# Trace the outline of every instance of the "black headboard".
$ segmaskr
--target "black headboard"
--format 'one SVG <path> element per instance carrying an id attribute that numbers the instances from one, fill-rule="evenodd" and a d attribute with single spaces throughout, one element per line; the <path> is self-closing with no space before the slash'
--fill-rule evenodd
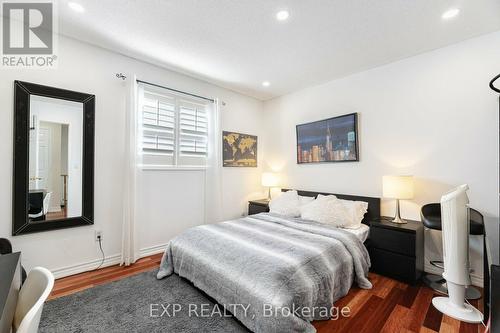
<path id="1" fill-rule="evenodd" d="M 297 190 L 298 194 L 301 196 L 317 197 L 318 194 L 325 195 L 334 195 L 340 199 L 358 201 L 363 201 L 368 203 L 368 210 L 364 217 L 362 223 L 369 224 L 369 220 L 375 220 L 380 219 L 380 198 L 351 195 L 349 195 L 332 193 L 318 192 L 309 191 Z M 283 189 L 280 191 L 285 192 L 291 190 L 289 189 Z"/>

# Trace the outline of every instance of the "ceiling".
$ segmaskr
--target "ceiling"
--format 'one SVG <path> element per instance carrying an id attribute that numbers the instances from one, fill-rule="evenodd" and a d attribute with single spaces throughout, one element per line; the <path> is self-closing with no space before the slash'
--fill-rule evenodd
<path id="1" fill-rule="evenodd" d="M 500 0 L 272 0 L 73 0 L 85 7 L 85 12 L 79 13 L 69 8 L 66 0 L 58 1 L 61 33 L 111 50 L 190 75 L 256 98 L 264 100 L 401 59 L 500 29 Z M 447 22 L 441 18 L 442 13 L 453 7 L 460 8 L 460 14 Z M 283 9 L 290 11 L 290 18 L 284 22 L 276 21 L 276 12 Z M 270 81 L 270 87 L 262 87 L 262 81 Z"/>

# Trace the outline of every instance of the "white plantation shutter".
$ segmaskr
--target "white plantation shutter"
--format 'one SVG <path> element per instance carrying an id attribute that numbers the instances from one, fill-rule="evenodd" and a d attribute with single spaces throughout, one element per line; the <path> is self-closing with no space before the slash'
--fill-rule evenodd
<path id="1" fill-rule="evenodd" d="M 173 166 L 202 166 L 206 165 L 208 138 L 208 111 L 207 104 L 195 98 L 191 99 L 171 93 L 165 89 L 141 85 L 142 93 L 139 106 L 140 116 L 141 148 L 144 165 Z"/>
<path id="2" fill-rule="evenodd" d="M 190 103 L 182 100 L 179 107 L 180 110 L 179 115 L 180 115 L 179 126 L 180 130 L 179 143 L 179 148 L 180 154 L 198 156 L 207 156 L 207 149 L 208 123 L 206 106 L 197 104 Z"/>
<path id="3" fill-rule="evenodd" d="M 175 101 L 166 97 L 149 93 L 145 93 L 142 108 L 142 149 L 144 153 L 159 154 L 173 155 L 175 148 L 175 125 L 176 121 L 175 108 Z"/>

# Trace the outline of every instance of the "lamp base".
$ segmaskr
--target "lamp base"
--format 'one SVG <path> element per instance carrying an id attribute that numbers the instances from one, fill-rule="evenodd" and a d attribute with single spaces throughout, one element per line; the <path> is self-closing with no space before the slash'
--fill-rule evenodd
<path id="1" fill-rule="evenodd" d="M 400 208 L 399 199 L 396 199 L 396 211 L 395 216 L 391 222 L 397 224 L 405 224 L 408 222 L 404 220 L 403 220 L 400 215 Z"/>
<path id="2" fill-rule="evenodd" d="M 396 217 L 389 222 L 391 222 L 397 224 L 407 224 L 408 222 L 406 220 L 402 219 L 398 216 Z"/>

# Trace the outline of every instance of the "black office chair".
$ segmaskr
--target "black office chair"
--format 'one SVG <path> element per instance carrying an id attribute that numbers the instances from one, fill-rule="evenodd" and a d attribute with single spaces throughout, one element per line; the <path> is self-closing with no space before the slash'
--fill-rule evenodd
<path id="1" fill-rule="evenodd" d="M 11 243 L 8 239 L 2 238 L 0 238 L 0 255 L 8 254 L 12 253 L 12 247 Z M 27 275 L 25 270 L 21 265 L 22 282 L 23 284 L 26 279 Z"/>
<path id="2" fill-rule="evenodd" d="M 426 228 L 434 230 L 442 230 L 441 221 L 441 207 L 439 203 L 432 203 L 424 205 L 421 209 L 421 218 L 423 223 Z M 481 213 L 474 209 L 470 208 L 469 211 L 470 225 L 470 229 L 469 231 L 471 235 L 484 235 L 484 219 Z M 433 274 L 427 273 L 425 274 L 422 281 L 432 289 L 443 294 L 447 294 L 448 292 L 445 279 L 441 276 Z M 468 299 L 479 299 L 481 295 L 480 291 L 473 286 L 469 286 L 466 290 L 466 295 L 464 296 Z M 429 262 L 434 266 L 444 270 L 444 261 L 432 260 Z"/>

